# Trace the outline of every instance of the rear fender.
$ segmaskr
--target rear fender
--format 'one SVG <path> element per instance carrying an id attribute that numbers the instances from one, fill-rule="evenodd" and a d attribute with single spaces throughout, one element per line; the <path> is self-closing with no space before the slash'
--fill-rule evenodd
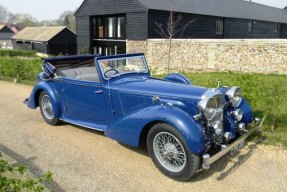
<path id="1" fill-rule="evenodd" d="M 61 114 L 61 110 L 59 101 L 60 97 L 59 92 L 58 94 L 57 89 L 52 87 L 53 85 L 49 83 L 46 81 L 42 81 L 35 86 L 27 102 L 27 106 L 32 109 L 36 109 L 39 105 L 39 97 L 41 92 L 44 91 L 49 95 L 50 99 L 51 102 L 53 106 L 53 110 L 55 117 L 59 118 Z"/>
<path id="2" fill-rule="evenodd" d="M 205 144 L 203 132 L 199 124 L 198 124 L 185 112 L 178 108 L 165 106 L 156 105 L 158 106 L 152 106 L 133 113 L 124 117 L 121 119 L 110 124 L 105 134 L 109 137 L 118 141 L 118 142 L 126 144 L 134 147 L 138 147 L 140 143 L 140 137 L 142 132 L 146 125 L 150 124 L 152 122 L 163 122 L 171 125 L 177 129 L 180 133 L 186 142 L 191 152 L 198 155 L 203 153 L 205 149 Z"/>

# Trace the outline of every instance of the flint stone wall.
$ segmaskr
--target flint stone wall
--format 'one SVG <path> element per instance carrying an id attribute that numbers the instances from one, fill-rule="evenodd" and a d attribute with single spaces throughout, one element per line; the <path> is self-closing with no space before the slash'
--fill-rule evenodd
<path id="1" fill-rule="evenodd" d="M 177 39 L 172 40 L 170 70 L 173 71 L 189 72 L 194 71 L 228 71 L 250 73 L 264 73 L 287 74 L 287 40 L 283 39 L 246 39 L 242 40 L 224 39 L 209 40 L 201 39 Z M 141 41 L 127 41 L 127 53 L 143 52 L 146 55 L 150 68 L 154 69 L 159 72 L 166 72 L 168 60 L 169 46 L 169 41 L 162 39 L 151 39 L 153 40 Z"/>

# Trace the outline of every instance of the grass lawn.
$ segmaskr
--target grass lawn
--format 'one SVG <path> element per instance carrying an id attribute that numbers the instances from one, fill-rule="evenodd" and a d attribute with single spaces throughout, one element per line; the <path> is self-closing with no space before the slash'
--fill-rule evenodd
<path id="1" fill-rule="evenodd" d="M 263 143 L 268 144 L 284 146 L 287 149 L 287 75 L 278 75 L 250 74 L 246 74 L 226 72 L 195 72 L 193 73 L 189 73 L 183 74 L 191 80 L 193 85 L 196 85 L 208 87 L 217 87 L 217 79 L 221 81 L 220 86 L 226 86 L 230 87 L 235 86 L 239 86 L 242 90 L 243 95 L 248 101 L 252 107 L 254 112 L 254 116 L 262 118 L 264 116 L 264 112 L 268 114 L 266 125 L 265 123 L 266 129 L 261 135 L 265 137 Z M 273 132 L 271 129 L 273 123 L 273 117 L 275 117 L 276 126 Z M 259 138 L 258 134 L 255 138 Z M 163 77 L 164 75 L 159 76 Z"/>

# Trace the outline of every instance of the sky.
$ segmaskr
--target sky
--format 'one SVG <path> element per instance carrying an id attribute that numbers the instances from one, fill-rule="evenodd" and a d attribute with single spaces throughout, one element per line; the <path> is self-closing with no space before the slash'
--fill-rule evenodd
<path id="1" fill-rule="evenodd" d="M 0 0 L 0 5 L 4 6 L 8 11 L 14 13 L 14 14 L 19 13 L 28 13 L 35 18 L 40 21 L 45 20 L 51 20 L 58 19 L 61 14 L 65 11 L 73 11 L 77 9 L 81 4 L 84 0 Z M 255 2 L 275 7 L 282 8 L 287 6 L 287 1 L 285 0 L 253 0 L 251 1 Z M 116 0 L 114 1 L 117 2 Z"/>
<path id="2" fill-rule="evenodd" d="M 0 5 L 4 6 L 8 11 L 14 14 L 19 13 L 27 13 L 34 17 L 38 20 L 40 21 L 45 20 L 51 20 L 58 19 L 61 14 L 65 11 L 75 11 L 81 5 L 84 0 L 0 0 Z"/>

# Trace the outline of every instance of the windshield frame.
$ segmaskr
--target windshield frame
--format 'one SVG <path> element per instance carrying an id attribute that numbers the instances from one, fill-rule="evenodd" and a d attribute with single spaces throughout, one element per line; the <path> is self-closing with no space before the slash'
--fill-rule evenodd
<path id="1" fill-rule="evenodd" d="M 101 73 L 102 78 L 106 80 L 110 80 L 110 79 L 124 75 L 131 74 L 149 74 L 149 70 L 146 59 L 144 55 L 145 54 L 137 54 L 125 55 L 125 54 L 123 55 L 105 56 L 96 58 L 96 62 L 99 69 Z M 100 62 L 104 60 L 110 60 L 108 61 L 117 60 L 126 59 L 129 58 L 141 58 L 142 62 L 143 62 L 143 66 L 145 69 L 144 71 L 136 72 L 127 72 L 111 76 L 112 77 L 107 77 L 104 75 L 105 71 L 104 71 Z"/>

